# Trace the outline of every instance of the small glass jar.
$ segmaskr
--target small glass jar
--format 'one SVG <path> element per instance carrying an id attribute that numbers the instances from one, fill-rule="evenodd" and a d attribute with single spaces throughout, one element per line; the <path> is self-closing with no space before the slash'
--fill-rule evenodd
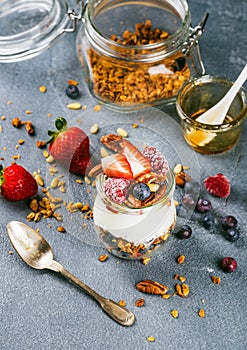
<path id="1" fill-rule="evenodd" d="M 173 102 L 179 90 L 185 82 L 197 75 L 204 75 L 204 68 L 201 60 L 198 43 L 198 38 L 202 34 L 207 15 L 203 19 L 202 23 L 195 28 L 191 28 L 191 17 L 186 0 L 155 0 L 151 1 L 145 0 L 91 0 L 88 4 L 84 18 L 84 23 L 78 35 L 78 54 L 82 64 L 87 84 L 92 95 L 99 101 L 109 105 L 113 109 L 130 110 L 139 108 L 148 105 L 158 105 Z"/>
<path id="2" fill-rule="evenodd" d="M 193 80 L 184 86 L 179 93 L 176 103 L 177 111 L 180 118 L 183 135 L 186 141 L 195 151 L 206 154 L 217 154 L 231 149 L 238 141 L 242 128 L 244 120 L 247 115 L 246 104 L 247 106 L 247 95 L 245 89 L 241 88 L 233 101 L 223 124 L 219 125 L 210 125 L 197 122 L 196 119 L 201 114 L 216 104 L 227 92 L 231 87 L 233 83 L 225 78 L 217 77 L 207 75 Z"/>
<path id="3" fill-rule="evenodd" d="M 176 211 L 173 199 L 173 195 L 175 187 L 175 181 L 173 172 L 169 168 L 166 181 L 166 190 L 162 197 L 155 204 L 140 208 L 129 208 L 125 203 L 120 204 L 113 202 L 106 194 L 103 189 L 104 180 L 105 178 L 103 174 L 99 175 L 96 180 L 97 196 L 94 205 L 94 223 L 100 238 L 108 250 L 114 255 L 120 258 L 131 259 L 142 259 L 151 256 L 160 251 L 164 244 L 170 236 L 176 221 Z"/>

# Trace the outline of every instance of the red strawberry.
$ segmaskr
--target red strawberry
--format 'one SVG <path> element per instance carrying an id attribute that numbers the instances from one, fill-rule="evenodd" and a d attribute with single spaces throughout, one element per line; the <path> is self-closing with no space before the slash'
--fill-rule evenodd
<path id="1" fill-rule="evenodd" d="M 117 153 L 117 154 L 110 155 L 101 159 L 101 161 L 104 174 L 108 176 L 109 177 L 113 177 L 129 179 L 133 179 L 133 175 L 131 170 L 130 165 L 125 155 Z"/>
<path id="2" fill-rule="evenodd" d="M 221 173 L 219 173 L 214 176 L 211 176 L 207 177 L 204 181 L 204 185 L 207 191 L 212 194 L 212 195 L 217 197 L 224 198 L 228 197 L 230 194 L 230 183 L 227 177 Z"/>
<path id="3" fill-rule="evenodd" d="M 19 201 L 36 195 L 38 190 L 38 186 L 36 181 L 34 178 L 26 169 L 19 165 L 14 164 L 4 169 L 0 164 L 0 176 L 1 196 L 11 201 Z"/>
<path id="4" fill-rule="evenodd" d="M 89 139 L 83 130 L 77 127 L 67 127 L 67 121 L 63 118 L 60 117 L 56 119 L 55 124 L 58 131 L 48 131 L 48 135 L 52 138 L 48 141 L 49 145 L 48 147 L 50 153 L 54 158 L 57 161 L 63 166 L 71 172 L 80 175 L 85 175 L 87 169 L 90 169 L 92 165 L 90 160 L 89 143 Z"/>
<path id="5" fill-rule="evenodd" d="M 126 157 L 130 165 L 133 174 L 133 178 L 136 178 L 146 173 L 150 172 L 152 167 L 150 161 L 145 157 L 143 155 L 136 147 L 127 140 L 123 139 L 121 143 L 122 148 L 121 153 L 123 153 Z"/>

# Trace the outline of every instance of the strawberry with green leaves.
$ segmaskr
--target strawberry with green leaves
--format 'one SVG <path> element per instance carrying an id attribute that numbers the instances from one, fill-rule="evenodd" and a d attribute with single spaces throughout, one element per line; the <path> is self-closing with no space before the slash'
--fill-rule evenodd
<path id="1" fill-rule="evenodd" d="M 19 165 L 14 164 L 4 168 L 0 164 L 0 188 L 1 196 L 6 199 L 10 201 L 18 201 L 32 197 L 36 195 L 38 191 L 38 186 L 36 181 L 34 178 L 26 169 Z"/>
<path id="2" fill-rule="evenodd" d="M 48 131 L 48 135 L 52 138 L 48 142 L 48 148 L 50 153 L 60 164 L 71 172 L 78 175 L 85 175 L 86 171 L 90 169 L 92 165 L 90 160 L 89 139 L 86 133 L 81 129 L 77 127 L 68 127 L 65 119 L 61 117 L 58 117 L 55 122 L 55 124 L 57 131 Z"/>

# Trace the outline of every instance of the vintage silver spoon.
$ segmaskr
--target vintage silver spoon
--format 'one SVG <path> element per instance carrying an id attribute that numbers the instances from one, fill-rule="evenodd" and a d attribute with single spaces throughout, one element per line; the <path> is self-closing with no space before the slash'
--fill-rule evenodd
<path id="1" fill-rule="evenodd" d="M 123 326 L 131 326 L 135 321 L 135 316 L 132 312 L 113 301 L 100 295 L 68 271 L 59 263 L 53 259 L 53 252 L 49 244 L 42 235 L 38 233 L 31 227 L 21 222 L 16 221 L 12 221 L 7 224 L 7 231 L 12 245 L 20 256 L 27 264 L 36 269 L 48 269 L 60 273 L 86 292 L 98 302 L 102 308 L 110 317 Z"/>

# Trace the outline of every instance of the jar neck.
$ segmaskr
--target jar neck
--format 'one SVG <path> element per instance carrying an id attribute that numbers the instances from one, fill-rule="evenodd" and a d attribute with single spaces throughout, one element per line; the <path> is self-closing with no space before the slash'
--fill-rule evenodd
<path id="1" fill-rule="evenodd" d="M 117 6 L 119 2 L 118 0 L 107 1 L 105 0 L 93 0 L 89 2 L 85 15 L 85 24 L 84 29 L 87 37 L 92 47 L 101 53 L 114 58 L 120 58 L 121 60 L 150 62 L 162 59 L 181 49 L 188 38 L 190 32 L 191 18 L 187 3 L 185 0 L 175 0 L 171 1 L 163 0 L 158 0 L 154 1 L 154 5 L 157 1 L 157 6 L 161 4 L 164 6 L 168 6 L 174 12 L 181 22 L 180 27 L 173 33 L 169 33 L 169 37 L 164 40 L 155 43 L 137 46 L 138 45 L 125 45 L 112 40 L 101 32 L 95 23 L 97 16 L 107 11 L 113 5 Z M 136 3 L 141 3 L 137 0 L 131 2 L 131 4 Z M 121 4 L 130 2 L 127 0 L 125 1 L 121 1 Z"/>

